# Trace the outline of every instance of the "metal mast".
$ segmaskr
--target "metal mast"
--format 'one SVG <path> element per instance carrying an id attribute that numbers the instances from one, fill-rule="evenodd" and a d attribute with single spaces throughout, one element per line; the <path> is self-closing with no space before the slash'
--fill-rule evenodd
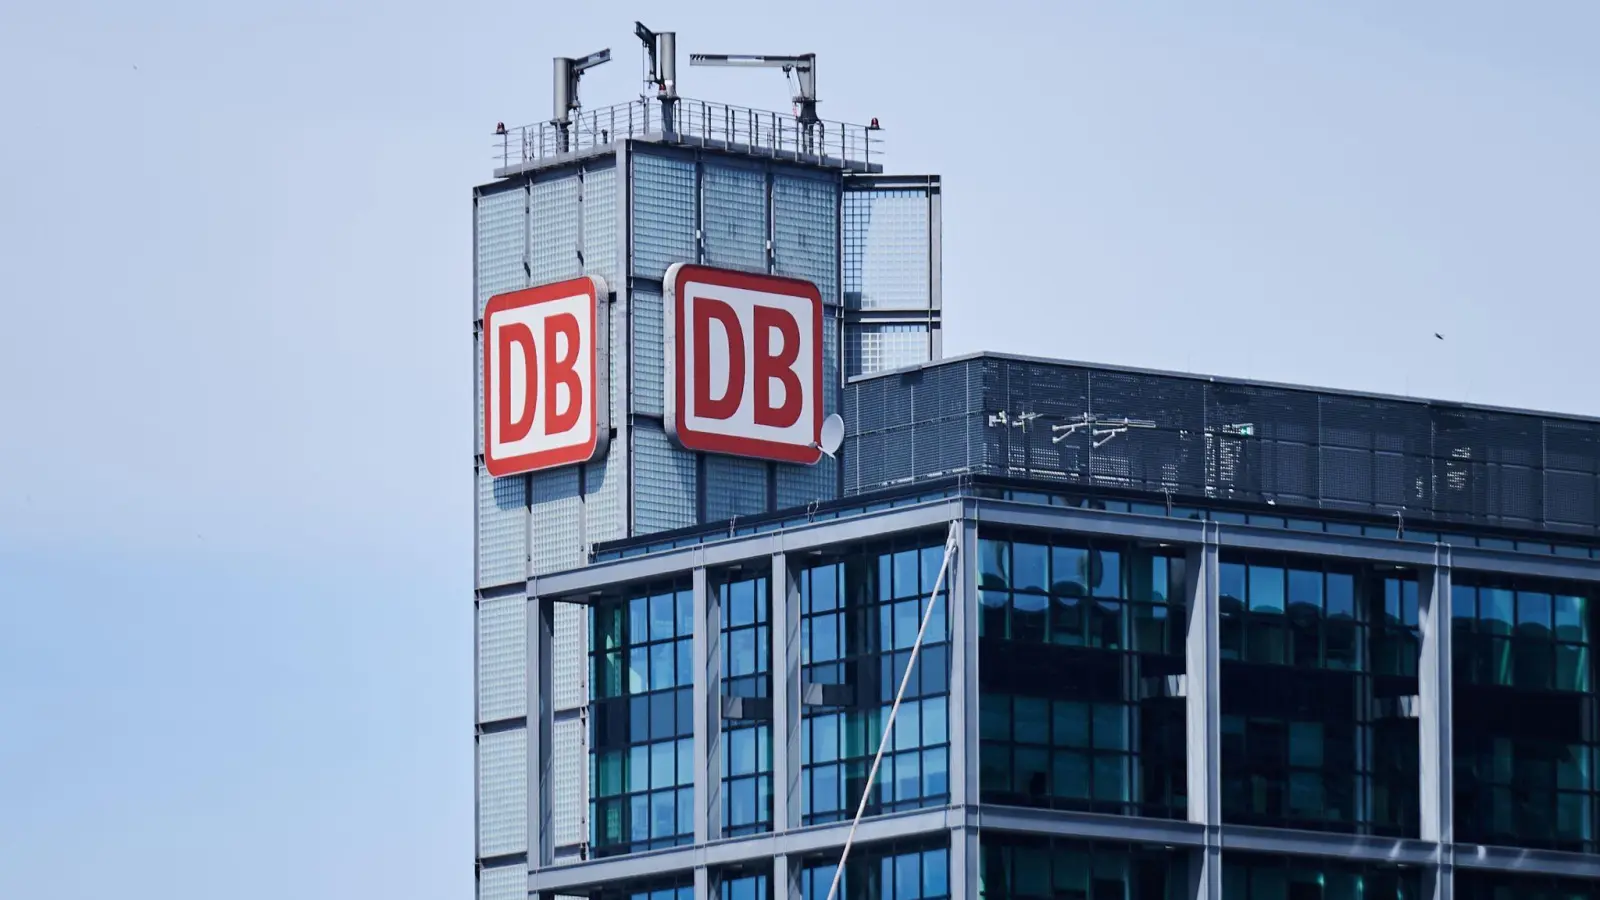
<path id="1" fill-rule="evenodd" d="M 800 125 L 804 150 L 809 152 L 815 147 L 814 132 L 820 121 L 816 112 L 816 53 L 797 55 L 725 54 L 691 54 L 690 63 L 694 66 L 782 68 L 786 76 L 793 72 L 796 77 L 796 89 L 793 100 L 796 105 L 795 115 Z"/>
<path id="2" fill-rule="evenodd" d="M 580 108 L 578 88 L 580 77 L 587 70 L 610 60 L 610 49 L 606 48 L 578 59 L 559 57 L 554 59 L 553 98 L 553 123 L 557 130 L 558 152 L 567 152 L 570 148 L 570 133 L 571 113 Z"/>

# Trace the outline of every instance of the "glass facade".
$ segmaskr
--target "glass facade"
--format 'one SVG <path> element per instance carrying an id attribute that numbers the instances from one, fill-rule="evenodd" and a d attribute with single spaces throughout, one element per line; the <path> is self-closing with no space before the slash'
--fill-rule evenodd
<path id="1" fill-rule="evenodd" d="M 944 843 L 916 842 L 895 842 L 875 845 L 860 845 L 853 847 L 835 897 L 839 900 L 941 900 L 952 897 L 948 847 Z M 837 854 L 830 854 L 806 862 L 799 875 L 799 893 L 802 900 L 826 900 L 837 870 Z"/>
<path id="2" fill-rule="evenodd" d="M 693 778 L 693 593 L 687 582 L 631 589 L 596 603 L 592 609 L 591 787 L 591 850 L 597 857 L 669 847 L 692 842 L 694 805 Z"/>
<path id="3" fill-rule="evenodd" d="M 1223 811 L 1224 821 L 1324 830 L 1416 836 L 1419 825 L 1417 778 L 1419 747 L 1415 720 L 1400 718 L 1400 698 L 1417 695 L 1418 599 L 1415 573 L 1378 573 L 1358 566 L 1309 558 L 1224 555 L 1219 574 Z"/>
<path id="4" fill-rule="evenodd" d="M 847 820 L 854 815 L 893 700 L 908 666 L 926 601 L 933 588 L 943 556 L 943 536 L 907 537 L 888 543 L 862 546 L 797 570 L 801 616 L 802 708 L 801 759 L 801 801 L 804 824 Z M 949 672 L 948 607 L 942 595 L 935 601 L 922 648 L 868 802 L 868 814 L 914 808 L 943 802 L 949 796 L 948 709 Z"/>
<path id="5" fill-rule="evenodd" d="M 1421 900 L 1422 872 L 1413 867 L 1353 863 L 1339 860 L 1269 856 L 1230 852 L 1222 854 L 1223 895 L 1229 900 Z"/>
<path id="6" fill-rule="evenodd" d="M 1597 749 L 1595 682 L 1590 642 L 1594 627 L 1593 586 L 1462 576 L 1455 578 L 1452 593 L 1455 782 L 1455 824 L 1457 840 L 1589 852 L 1595 852 L 1596 783 L 1594 775 Z"/>
<path id="7" fill-rule="evenodd" d="M 1593 881 L 1571 878 L 1497 872 L 1475 871 L 1456 869 L 1454 887 L 1456 900 L 1590 900 L 1600 893 L 1600 886 Z"/>
<path id="8" fill-rule="evenodd" d="M 980 837 L 981 868 L 979 896 L 988 900 L 1176 900 L 1189 897 L 1188 853 L 1182 850 L 1104 842 L 1097 842 L 985 831 Z"/>
<path id="9" fill-rule="evenodd" d="M 717 892 L 721 900 L 772 900 L 770 877 L 764 872 L 749 873 L 736 872 L 723 872 Z"/>
<path id="10" fill-rule="evenodd" d="M 1092 542 L 1073 535 L 1007 534 L 984 529 L 979 543 L 980 615 L 980 786 L 983 802 L 1181 818 L 1186 804 L 1184 699 L 1145 688 L 1184 671 L 1186 565 L 1183 557 L 1115 542 Z"/>
<path id="11" fill-rule="evenodd" d="M 722 822 L 724 835 L 735 836 L 772 830 L 772 775 L 770 635 L 770 580 L 767 576 L 729 575 L 713 583 L 721 611 L 722 697 L 737 699 L 735 704 L 724 702 L 722 724 Z"/>

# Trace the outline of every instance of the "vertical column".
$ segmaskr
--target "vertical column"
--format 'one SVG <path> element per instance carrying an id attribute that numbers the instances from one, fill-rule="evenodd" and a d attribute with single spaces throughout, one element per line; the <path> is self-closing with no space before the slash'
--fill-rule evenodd
<path id="1" fill-rule="evenodd" d="M 803 729 L 801 710 L 804 687 L 802 683 L 803 661 L 800 590 L 797 578 L 789 571 L 785 556 L 774 558 L 775 574 L 774 585 L 784 585 L 782 618 L 776 605 L 773 613 L 774 633 L 783 643 L 782 666 L 774 659 L 773 672 L 781 672 L 787 694 L 782 713 L 774 712 L 774 814 L 775 832 L 801 827 L 803 818 L 801 737 Z M 777 758 L 780 754 L 787 769 L 783 780 L 778 780 Z M 777 568 L 782 565 L 782 581 L 778 580 Z M 779 797 L 783 797 L 783 807 L 777 806 Z"/>
<path id="2" fill-rule="evenodd" d="M 979 831 L 967 822 L 950 831 L 949 866 L 948 877 L 950 881 L 951 900 L 977 900 L 980 895 L 980 879 L 981 865 Z"/>
<path id="3" fill-rule="evenodd" d="M 711 883 L 710 870 L 704 866 L 697 866 L 694 871 L 693 884 L 694 900 L 709 900 L 714 894 L 713 887 Z"/>
<path id="4" fill-rule="evenodd" d="M 693 727 L 693 788 L 695 803 L 693 838 L 695 844 L 703 844 L 708 840 L 709 828 L 707 799 L 709 791 L 707 776 L 713 738 L 713 728 L 720 717 L 714 714 L 710 708 L 709 671 L 708 649 L 714 642 L 707 633 L 709 607 L 706 572 L 703 567 L 696 567 L 692 575 L 692 603 L 695 628 L 692 639 L 692 657 L 695 662 L 693 676 L 693 700 L 695 712 Z"/>
<path id="5" fill-rule="evenodd" d="M 979 801 L 978 760 L 979 756 L 978 707 L 979 697 L 977 543 L 977 521 L 963 517 L 956 525 L 958 546 L 946 577 L 946 602 L 950 614 L 950 686 L 948 717 L 951 740 L 949 757 L 951 805 L 959 807 Z"/>
<path id="6" fill-rule="evenodd" d="M 1448 545 L 1436 545 L 1434 567 L 1419 572 L 1418 584 L 1421 643 L 1418 670 L 1419 679 L 1418 728 L 1420 763 L 1420 838 L 1438 843 L 1439 855 L 1431 883 L 1424 879 L 1432 900 L 1450 900 L 1453 894 L 1452 680 L 1452 615 L 1451 606 L 1452 576 Z"/>
<path id="7" fill-rule="evenodd" d="M 798 692 L 798 647 L 791 648 L 788 624 L 791 606 L 798 609 L 798 603 L 790 604 L 790 581 L 785 553 L 777 553 L 770 558 L 771 572 L 769 580 L 769 607 L 767 620 L 770 624 L 769 677 L 771 710 L 769 743 L 772 750 L 772 817 L 774 833 L 785 831 L 789 826 L 789 786 L 791 773 L 797 775 L 797 765 L 791 769 L 789 731 L 792 723 L 798 723 L 798 715 L 790 717 L 789 694 Z M 776 880 L 776 865 L 786 860 L 780 855 L 775 862 L 774 886 L 781 886 L 783 882 Z M 791 649 L 795 651 L 793 679 L 790 671 Z"/>
<path id="8" fill-rule="evenodd" d="M 800 900 L 799 872 L 800 868 L 798 859 L 791 868 L 791 861 L 787 855 L 780 853 L 773 857 L 772 887 L 772 900 Z"/>
<path id="9" fill-rule="evenodd" d="M 527 673 L 528 861 L 529 870 L 534 870 L 549 864 L 553 856 L 552 812 L 550 787 L 553 775 L 552 708 L 554 601 L 531 596 L 527 619 L 527 651 L 529 655 Z"/>
<path id="10" fill-rule="evenodd" d="M 1191 859 L 1191 895 L 1194 900 L 1217 900 L 1221 897 L 1220 794 L 1220 665 L 1218 603 L 1219 554 L 1216 523 L 1205 523 L 1203 544 L 1188 551 L 1186 569 L 1188 591 L 1185 654 L 1188 820 L 1205 826 L 1206 845 L 1194 852 Z"/>
<path id="11" fill-rule="evenodd" d="M 721 795 L 722 787 L 722 757 L 724 750 L 722 735 L 723 698 L 721 684 L 722 674 L 722 616 L 720 592 L 710 589 L 705 569 L 697 569 L 695 573 L 696 596 L 705 593 L 704 618 L 696 621 L 705 636 L 705 655 L 703 665 L 706 686 L 705 711 L 707 742 L 704 777 L 705 792 L 696 796 L 705 817 L 705 840 L 717 840 L 723 832 Z"/>

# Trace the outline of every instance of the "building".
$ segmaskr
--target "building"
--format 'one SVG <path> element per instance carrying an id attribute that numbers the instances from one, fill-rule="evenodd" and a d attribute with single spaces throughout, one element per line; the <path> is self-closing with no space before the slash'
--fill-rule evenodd
<path id="1" fill-rule="evenodd" d="M 1570 898 L 1600 896 L 1600 720 L 1592 639 L 1600 628 L 1600 421 L 991 354 L 940 359 L 939 179 L 883 175 L 871 130 L 694 102 L 672 95 L 507 133 L 494 181 L 475 190 L 477 846 L 479 897 L 825 898 L 947 547 L 954 550 L 841 882 L 844 898 L 912 898 Z M 816 349 L 819 367 L 774 370 L 775 344 L 740 355 L 731 325 L 706 359 L 683 347 L 709 339 L 694 311 L 722 270 L 754 274 L 753 289 L 817 297 L 815 331 L 798 311 L 780 346 Z M 701 451 L 710 405 L 729 399 L 742 361 L 804 395 L 797 463 L 763 451 Z M 521 464 L 497 450 L 531 423 L 537 402 L 583 419 L 559 461 Z M 488 324 L 519 297 L 592 311 L 595 333 Z M 832 456 L 804 410 L 843 418 L 844 442 Z M 579 375 L 549 388 L 551 362 Z"/>

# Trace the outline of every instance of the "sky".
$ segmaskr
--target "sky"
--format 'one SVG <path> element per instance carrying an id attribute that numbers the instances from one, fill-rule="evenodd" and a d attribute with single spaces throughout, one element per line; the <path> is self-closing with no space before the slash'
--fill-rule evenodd
<path id="1" fill-rule="evenodd" d="M 688 68 L 688 52 L 817 53 L 822 116 L 883 123 L 890 172 L 942 175 L 946 353 L 991 350 L 1600 415 L 1590 359 L 1600 322 L 1600 61 L 1592 51 L 1600 10 L 1593 2 L 1065 3 L 788 4 L 764 17 L 753 3 L 632 4 L 17 2 L 0 5 L 0 897 L 79 898 L 469 898 L 472 888 L 471 186 L 491 180 L 492 128 L 548 118 L 550 58 L 612 47 L 614 60 L 584 78 L 582 98 L 596 108 L 638 94 L 639 55 L 632 22 L 678 32 L 683 95 L 778 110 L 789 106 L 779 73 Z"/>

